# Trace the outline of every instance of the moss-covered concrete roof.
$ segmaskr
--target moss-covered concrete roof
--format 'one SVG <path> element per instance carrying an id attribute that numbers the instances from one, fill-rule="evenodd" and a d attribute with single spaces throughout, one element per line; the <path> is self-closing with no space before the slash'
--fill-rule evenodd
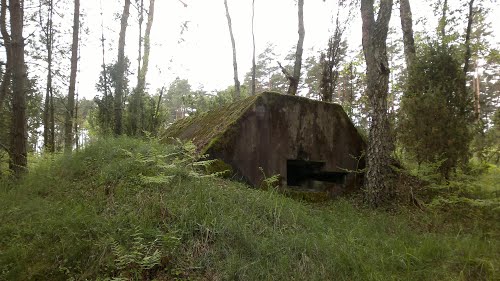
<path id="1" fill-rule="evenodd" d="M 200 151 L 205 151 L 231 127 L 231 125 L 235 124 L 242 116 L 254 103 L 259 97 L 265 93 L 252 96 L 219 108 L 178 120 L 169 127 L 167 129 L 164 134 L 164 138 L 176 138 L 190 140 L 197 146 Z"/>
<path id="2" fill-rule="evenodd" d="M 223 145 L 221 141 L 231 134 L 232 130 L 237 130 L 238 122 L 251 107 L 256 103 L 259 98 L 263 98 L 266 103 L 272 103 L 280 99 L 280 105 L 286 101 L 297 102 L 304 105 L 321 103 L 325 102 L 309 99 L 304 97 L 284 95 L 276 92 L 271 92 L 267 91 L 238 101 L 207 112 L 202 113 L 178 120 L 169 127 L 167 129 L 163 135 L 164 139 L 178 138 L 184 140 L 191 140 L 197 147 L 200 152 L 204 153 L 210 148 L 217 144 Z M 328 103 L 331 109 L 348 118 L 341 106 L 337 104 Z M 226 133 L 226 137 L 222 136 Z"/>

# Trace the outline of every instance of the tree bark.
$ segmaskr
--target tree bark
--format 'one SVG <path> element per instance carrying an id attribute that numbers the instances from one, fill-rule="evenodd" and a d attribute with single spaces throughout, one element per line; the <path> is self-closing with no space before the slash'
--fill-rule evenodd
<path id="1" fill-rule="evenodd" d="M 121 19 L 121 27 L 119 37 L 118 53 L 117 68 L 117 77 L 115 93 L 115 109 L 115 118 L 114 135 L 122 135 L 122 100 L 124 92 L 124 85 L 123 81 L 125 76 L 125 53 L 124 55 L 125 43 L 126 31 L 128 23 L 129 12 L 130 8 L 130 0 L 125 0 L 124 7 Z"/>
<path id="2" fill-rule="evenodd" d="M 252 67 L 252 86 L 251 84 L 252 89 L 251 91 L 252 95 L 255 95 L 256 93 L 256 61 L 255 56 L 256 58 L 255 43 L 254 25 L 255 9 L 255 0 L 253 0 L 252 3 L 252 34 L 253 48 Z"/>
<path id="3" fill-rule="evenodd" d="M 54 127 L 52 123 L 54 119 L 52 115 L 53 115 L 53 99 L 52 76 L 52 68 L 53 46 L 53 36 L 54 32 L 53 27 L 53 17 L 54 9 L 52 0 L 48 2 L 49 8 L 47 18 L 47 22 L 45 28 L 43 28 L 45 37 L 45 46 L 47 53 L 47 64 L 46 91 L 44 104 L 43 119 L 43 135 L 44 149 L 48 152 L 55 152 Z M 40 25 L 43 27 L 42 12 L 41 6 L 42 4 L 40 1 Z"/>
<path id="4" fill-rule="evenodd" d="M 290 84 L 288 90 L 288 95 L 297 95 L 298 86 L 300 79 L 302 59 L 303 50 L 303 46 L 305 34 L 304 22 L 303 17 L 303 12 L 304 0 L 298 0 L 298 29 L 299 39 L 297 45 L 293 75 L 293 79 L 290 79 Z"/>
<path id="5" fill-rule="evenodd" d="M 112 99 L 108 86 L 108 73 L 105 58 L 106 58 L 105 51 L 105 41 L 104 32 L 103 15 L 102 2 L 100 6 L 101 26 L 101 37 L 102 59 L 103 80 L 104 84 L 104 99 L 105 114 L 104 119 L 105 129 L 104 127 L 105 132 L 110 132 L 112 125 L 112 116 L 113 115 L 112 108 L 112 104 L 110 103 L 111 97 Z"/>
<path id="6" fill-rule="evenodd" d="M 389 75 L 390 74 L 387 53 L 387 46 L 386 42 L 393 1 L 391 0 L 381 0 L 377 20 L 374 19 L 374 0 L 361 0 L 362 29 L 362 40 L 363 48 L 367 69 L 367 93 L 371 110 L 370 109 L 371 124 L 369 132 L 369 136 L 367 156 L 367 170 L 365 176 L 365 200 L 370 206 L 375 207 L 381 204 L 392 197 L 394 191 L 388 181 L 391 140 L 389 133 L 389 122 L 387 108 L 387 102 Z"/>
<path id="7" fill-rule="evenodd" d="M 475 107 L 475 112 L 476 120 L 479 121 L 481 120 L 481 114 L 480 95 L 480 73 L 479 75 L 477 60 L 476 60 L 475 64 L 476 72 L 476 76 L 474 79 L 475 82 L 473 83 L 474 87 L 474 91 L 475 93 L 474 97 Z"/>
<path id="8" fill-rule="evenodd" d="M 407 69 L 410 68 L 415 57 L 416 52 L 413 33 L 412 22 L 412 14 L 410 5 L 409 0 L 400 0 L 400 12 L 401 24 L 403 35 L 404 51 Z"/>
<path id="9" fill-rule="evenodd" d="M 24 52 L 23 23 L 24 14 L 23 13 L 23 7 L 20 0 L 10 0 L 9 4 L 11 31 L 12 79 L 13 92 L 12 93 L 12 111 L 10 155 L 10 161 L 9 165 L 15 176 L 20 177 L 26 171 L 27 163 L 27 135 L 26 104 L 26 93 L 25 88 L 26 74 Z"/>
<path id="10" fill-rule="evenodd" d="M 469 9 L 468 22 L 466 32 L 465 43 L 464 43 L 466 51 L 465 50 L 464 61 L 463 73 L 465 79 L 467 76 L 467 73 L 469 69 L 470 60 L 471 56 L 471 51 L 470 40 L 473 22 L 474 13 L 473 12 L 473 8 L 474 0 L 470 0 L 469 3 Z M 464 82 L 468 80 L 464 79 Z"/>
<path id="11" fill-rule="evenodd" d="M 65 124 L 65 152 L 71 152 L 73 145 L 73 127 L 74 119 L 75 97 L 75 91 L 76 79 L 78 64 L 79 33 L 80 17 L 80 0 L 74 0 L 74 8 L 73 31 L 73 35 L 72 50 L 71 61 L 70 82 L 68 96 L 68 101 L 66 113 Z"/>
<path id="12" fill-rule="evenodd" d="M 142 60 L 142 64 L 141 71 L 139 76 L 138 83 L 136 89 L 140 92 L 138 93 L 143 93 L 145 89 L 146 80 L 146 76 L 148 71 L 149 58 L 150 52 L 150 35 L 153 23 L 154 17 L 154 10 L 155 0 L 150 0 L 149 8 L 148 13 L 148 20 L 146 26 L 145 34 L 144 39 L 144 54 Z"/>
<path id="13" fill-rule="evenodd" d="M 143 16 L 144 12 L 144 0 L 141 0 L 139 10 L 140 8 L 139 15 L 139 29 L 138 48 L 138 60 L 137 58 L 138 64 L 137 78 L 138 80 L 140 79 L 141 69 L 142 49 L 142 26 L 144 18 Z"/>
<path id="14" fill-rule="evenodd" d="M 1 0 L 0 25 L 0 29 L 3 39 L 3 43 L 5 48 L 6 54 L 5 73 L 3 77 L 2 82 L 0 86 L 0 115 L 3 111 L 3 105 L 4 101 L 9 94 L 10 90 L 11 76 L 11 40 L 10 35 L 7 30 L 6 22 L 6 18 L 7 8 L 6 0 Z"/>
<path id="15" fill-rule="evenodd" d="M 337 83 L 339 75 L 337 68 L 339 66 L 341 58 L 341 46 L 343 33 L 345 29 L 340 22 L 339 17 L 339 11 L 336 18 L 336 25 L 334 35 L 330 37 L 328 42 L 327 53 L 321 55 L 321 59 L 322 69 L 320 85 L 320 94 L 323 101 L 329 102 L 333 102 L 333 96 Z M 339 10 L 340 12 L 340 5 Z"/>
<path id="16" fill-rule="evenodd" d="M 240 90 L 240 83 L 238 79 L 237 59 L 236 52 L 235 40 L 233 34 L 231 19 L 229 12 L 227 1 L 228 0 L 224 0 L 224 3 L 226 12 L 226 16 L 228 24 L 231 42 L 232 46 L 233 54 L 233 64 L 234 74 L 235 94 L 235 99 L 239 99 L 241 95 Z"/>
<path id="17" fill-rule="evenodd" d="M 75 105 L 75 113 L 74 111 L 75 116 L 74 121 L 75 119 L 74 134 L 74 139 L 75 149 L 78 150 L 79 150 L 79 136 L 78 117 L 78 107 L 79 109 L 78 102 L 78 94 L 76 94 Z"/>

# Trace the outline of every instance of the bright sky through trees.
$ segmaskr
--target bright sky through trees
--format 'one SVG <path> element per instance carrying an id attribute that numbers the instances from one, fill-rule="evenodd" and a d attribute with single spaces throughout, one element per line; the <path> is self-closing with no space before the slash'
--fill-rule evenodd
<path id="1" fill-rule="evenodd" d="M 156 3 L 156 16 L 151 36 L 152 44 L 150 72 L 148 73 L 149 93 L 154 92 L 158 88 L 173 81 L 177 76 L 188 79 L 195 88 L 202 86 L 207 90 L 221 89 L 233 84 L 231 45 L 226 22 L 223 0 L 184 0 L 188 7 L 184 7 L 180 1 L 163 1 Z M 116 62 L 116 50 L 119 27 L 119 13 L 122 8 L 122 1 L 97 0 L 82 1 L 85 27 L 89 28 L 89 33 L 83 36 L 79 81 L 79 95 L 91 99 L 96 93 L 95 88 L 102 59 L 100 49 L 101 19 L 99 6 L 102 1 L 104 28 L 107 49 L 106 63 Z M 282 58 L 293 48 L 297 40 L 297 9 L 294 0 L 256 0 L 256 8 L 255 29 L 257 54 L 263 51 L 268 41 L 276 45 L 276 51 Z M 335 14 L 336 1 L 309 0 L 305 2 L 304 17 L 306 33 L 304 47 L 305 53 L 304 58 L 311 54 L 310 49 L 318 50 L 325 47 L 333 27 L 332 18 Z M 228 3 L 233 23 L 238 59 L 240 82 L 251 67 L 252 44 L 251 39 L 251 1 L 229 0 Z M 137 68 L 137 50 L 138 28 L 137 9 L 132 7 L 127 34 L 126 54 L 131 62 L 131 71 L 135 72 Z M 350 49 L 359 49 L 361 41 L 361 25 L 357 8 L 346 35 L 349 39 Z M 415 20 L 423 16 L 432 17 L 432 7 L 423 0 L 421 4 L 412 8 Z M 426 24 L 418 20 L 415 24 L 415 30 L 420 31 L 438 25 L 431 20 Z M 390 25 L 396 27 L 399 33 L 399 13 L 394 12 Z M 500 18 L 500 10 L 497 6 L 492 12 L 491 19 Z M 135 84 L 136 75 L 130 75 L 131 85 Z M 184 22 L 188 28 L 182 32 Z"/>

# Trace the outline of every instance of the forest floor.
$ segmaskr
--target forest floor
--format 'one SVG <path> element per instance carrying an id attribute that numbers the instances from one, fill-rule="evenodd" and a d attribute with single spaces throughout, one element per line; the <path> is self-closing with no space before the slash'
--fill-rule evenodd
<path id="1" fill-rule="evenodd" d="M 252 189 L 243 184 L 205 175 L 200 171 L 208 162 L 196 162 L 192 145 L 166 146 L 156 142 L 122 138 L 98 141 L 70 156 L 61 155 L 35 159 L 31 164 L 29 174 L 19 183 L 0 179 L 0 280 L 500 280 L 500 203 L 498 199 L 500 170 L 492 165 L 480 176 L 454 182 L 445 187 L 431 186 L 437 195 L 421 209 L 403 205 L 390 211 L 368 209 L 356 204 L 355 199 L 344 198 L 321 203 L 302 202 L 284 196 L 273 190 Z"/>

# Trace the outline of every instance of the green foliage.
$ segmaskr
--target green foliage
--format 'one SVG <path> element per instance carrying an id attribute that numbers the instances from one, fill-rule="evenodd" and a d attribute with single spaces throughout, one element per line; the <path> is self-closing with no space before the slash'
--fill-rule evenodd
<path id="1" fill-rule="evenodd" d="M 442 161 L 439 169 L 443 177 L 448 177 L 451 171 L 459 164 L 466 165 L 469 153 L 469 144 L 471 140 L 470 124 L 471 118 L 471 101 L 469 93 L 465 89 L 464 77 L 461 68 L 452 48 L 435 43 L 420 47 L 421 51 L 410 70 L 406 90 L 401 102 L 400 117 L 398 132 L 399 139 L 404 147 L 418 163 Z"/>
<path id="2" fill-rule="evenodd" d="M 0 280 L 172 280 L 176 279 L 205 280 L 496 280 L 499 273 L 496 264 L 499 260 L 500 246 L 498 238 L 483 233 L 494 233 L 499 220 L 489 220 L 489 229 L 471 227 L 463 228 L 462 223 L 443 219 L 437 209 L 435 213 L 415 213 L 403 210 L 397 213 L 359 209 L 346 199 L 315 205 L 294 201 L 275 192 L 252 189 L 242 184 L 202 175 L 193 145 L 188 143 L 171 146 L 160 145 L 154 140 L 142 141 L 126 138 L 100 140 L 71 155 L 62 155 L 40 159 L 32 164 L 30 174 L 20 182 L 0 181 Z M 142 176 L 153 177 L 162 173 L 173 178 L 167 182 L 145 182 Z M 486 218 L 475 215 L 476 220 Z"/>
<path id="3" fill-rule="evenodd" d="M 100 73 L 98 82 L 96 84 L 96 89 L 100 94 L 94 97 L 94 101 L 97 106 L 97 110 L 92 113 L 92 118 L 90 124 L 93 130 L 100 136 L 108 136 L 113 132 L 114 120 L 114 96 L 118 78 L 118 67 L 117 62 L 114 62 L 105 66 L 103 70 Z M 124 93 L 123 102 L 125 103 L 128 93 L 128 87 L 129 81 L 127 77 L 129 75 L 130 61 L 125 57 L 125 73 L 123 82 Z"/>
<path id="4" fill-rule="evenodd" d="M 150 242 L 145 241 L 145 239 L 139 229 L 135 229 L 137 230 L 129 237 L 132 242 L 129 246 L 120 244 L 117 240 L 112 240 L 111 245 L 112 252 L 115 257 L 115 265 L 121 276 L 125 280 L 142 280 L 151 278 L 148 275 L 155 269 L 161 266 L 161 258 L 174 252 L 176 247 L 179 245 L 179 238 L 171 235 L 165 235 Z M 122 278 L 119 277 L 112 280 L 121 280 Z M 166 250 L 170 251 L 168 253 L 164 252 Z"/>
<path id="5" fill-rule="evenodd" d="M 488 162 L 496 164 L 500 164 L 500 109 L 497 109 L 492 118 L 493 126 L 485 130 L 483 128 L 479 128 L 480 132 L 477 133 L 472 144 L 472 148 L 475 153 L 475 156 L 481 161 Z"/>

